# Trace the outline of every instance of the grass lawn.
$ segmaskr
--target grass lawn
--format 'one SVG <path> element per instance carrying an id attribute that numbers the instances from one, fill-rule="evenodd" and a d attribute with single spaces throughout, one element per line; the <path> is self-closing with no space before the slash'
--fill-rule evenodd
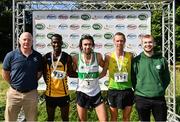
<path id="1" fill-rule="evenodd" d="M 3 79 L 2 81 L 2 77 L 0 74 L 0 121 L 4 120 L 4 116 L 5 102 L 5 97 L 7 89 L 9 86 Z M 45 106 L 45 103 L 43 97 L 43 92 L 39 92 L 40 100 L 39 104 L 38 121 L 42 122 L 46 121 L 47 117 Z M 75 93 L 73 90 L 70 95 L 71 96 L 70 113 L 70 121 L 78 121 L 77 113 L 76 109 L 75 98 Z M 176 78 L 176 88 L 177 92 L 176 96 L 177 104 L 177 114 L 180 115 L 180 71 L 177 71 Z M 94 110 L 89 110 L 88 115 L 88 121 L 93 121 L 97 120 L 97 117 Z M 131 121 L 138 121 L 138 117 L 135 108 L 133 108 L 133 110 L 131 114 Z M 59 108 L 58 110 L 57 108 L 56 113 L 55 120 L 61 120 L 59 116 L 60 116 Z M 120 121 L 122 120 L 121 111 L 120 111 L 118 119 L 118 121 Z M 0 73 L 1 75 L 2 64 L 0 64 Z M 105 96 L 106 93 L 104 93 L 102 94 Z M 108 109 L 107 110 L 108 112 Z"/>

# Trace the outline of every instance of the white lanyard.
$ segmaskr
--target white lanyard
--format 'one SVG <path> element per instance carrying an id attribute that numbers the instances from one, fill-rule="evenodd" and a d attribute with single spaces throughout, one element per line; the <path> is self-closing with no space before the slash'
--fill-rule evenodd
<path id="1" fill-rule="evenodd" d="M 62 55 L 62 51 L 60 54 L 57 60 L 56 65 L 55 64 L 53 58 L 53 52 L 51 53 L 52 55 L 51 54 L 52 63 L 53 71 L 55 71 L 60 60 Z"/>
<path id="2" fill-rule="evenodd" d="M 124 56 L 125 54 L 123 50 L 122 59 L 122 63 L 119 63 L 118 58 L 116 52 L 115 53 L 116 61 L 118 68 L 119 71 L 121 71 L 124 60 Z"/>

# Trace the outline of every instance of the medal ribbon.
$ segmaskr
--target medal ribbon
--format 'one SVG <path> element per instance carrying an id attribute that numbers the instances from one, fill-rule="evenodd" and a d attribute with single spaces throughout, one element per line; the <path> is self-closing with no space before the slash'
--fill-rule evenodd
<path id="1" fill-rule="evenodd" d="M 124 60 L 124 56 L 125 54 L 123 50 L 122 59 L 122 63 L 119 63 L 117 54 L 116 53 L 115 51 L 116 62 L 118 67 L 119 72 L 120 71 L 121 71 Z"/>
<path id="2" fill-rule="evenodd" d="M 53 57 L 53 53 L 51 53 L 52 55 L 51 54 L 52 63 L 53 71 L 55 71 L 60 60 L 62 55 L 62 52 L 61 52 L 57 60 L 56 65 L 54 62 Z"/>

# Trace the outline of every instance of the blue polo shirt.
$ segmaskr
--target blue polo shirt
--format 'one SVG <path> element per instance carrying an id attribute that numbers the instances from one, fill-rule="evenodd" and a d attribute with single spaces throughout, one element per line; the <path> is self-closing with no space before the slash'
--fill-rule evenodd
<path id="1" fill-rule="evenodd" d="M 30 90 L 37 89 L 38 84 L 37 73 L 37 72 L 42 71 L 42 58 L 41 54 L 34 50 L 33 50 L 32 54 L 27 57 L 21 53 L 20 49 L 16 49 L 16 50 L 10 52 L 6 55 L 4 60 L 3 63 L 3 69 L 7 71 L 10 71 L 10 85 L 15 88 L 17 89 L 24 90 Z"/>

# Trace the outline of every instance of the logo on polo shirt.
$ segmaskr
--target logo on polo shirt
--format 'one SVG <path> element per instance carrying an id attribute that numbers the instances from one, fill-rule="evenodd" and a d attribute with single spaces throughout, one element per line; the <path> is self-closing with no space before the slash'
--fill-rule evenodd
<path id="1" fill-rule="evenodd" d="M 161 69 L 161 65 L 156 65 L 156 69 Z"/>
<path id="2" fill-rule="evenodd" d="M 38 61 L 37 57 L 35 57 L 33 58 L 34 62 L 37 62 Z"/>

